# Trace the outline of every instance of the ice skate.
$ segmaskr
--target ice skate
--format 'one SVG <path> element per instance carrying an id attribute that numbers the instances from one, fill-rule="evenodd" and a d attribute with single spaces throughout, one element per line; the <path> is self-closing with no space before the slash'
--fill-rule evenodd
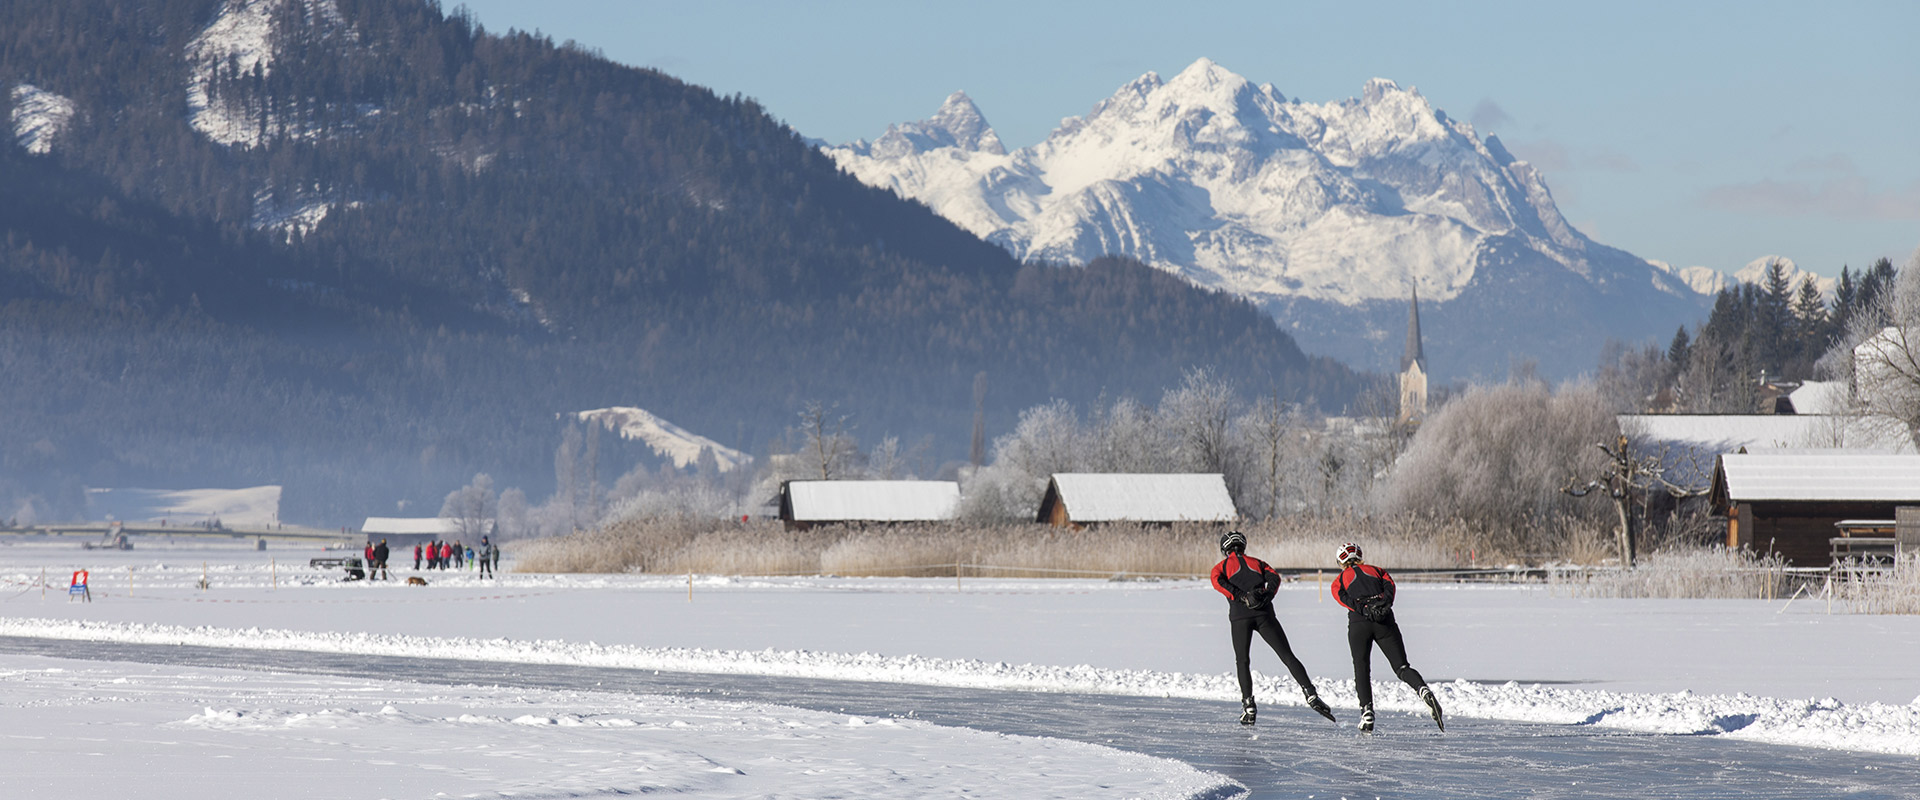
<path id="1" fill-rule="evenodd" d="M 1374 709 L 1370 706 L 1363 706 L 1361 709 L 1361 716 L 1359 724 L 1359 728 L 1360 732 L 1369 734 L 1373 732 L 1374 726 Z"/>
<path id="2" fill-rule="evenodd" d="M 1249 697 L 1243 700 L 1243 712 L 1239 720 L 1241 724 L 1250 726 L 1255 724 L 1257 713 L 1255 701 Z"/>
<path id="3" fill-rule="evenodd" d="M 1423 685 L 1419 690 L 1419 695 L 1430 710 L 1433 719 L 1440 730 L 1444 732 L 1443 712 L 1440 704 L 1430 688 Z"/>
<path id="4" fill-rule="evenodd" d="M 1305 701 L 1308 707 L 1330 721 L 1338 722 L 1329 706 L 1312 690 L 1305 690 Z"/>

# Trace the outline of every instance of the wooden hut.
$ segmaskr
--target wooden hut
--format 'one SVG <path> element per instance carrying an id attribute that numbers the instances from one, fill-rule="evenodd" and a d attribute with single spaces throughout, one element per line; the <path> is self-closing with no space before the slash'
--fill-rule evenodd
<path id="1" fill-rule="evenodd" d="M 785 482 L 780 489 L 778 514 L 788 530 L 804 530 L 818 525 L 835 524 L 890 524 L 952 520 L 957 510 L 959 499 L 959 484 L 951 481 L 796 481 Z"/>
<path id="2" fill-rule="evenodd" d="M 1746 547 L 1762 553 L 1778 553 L 1795 566 L 1822 567 L 1831 564 L 1837 540 L 1860 526 L 1844 529 L 1838 524 L 1844 521 L 1892 521 L 1901 506 L 1920 506 L 1920 455 L 1822 450 L 1780 450 L 1722 455 L 1717 461 L 1710 495 L 1714 513 L 1727 517 L 1727 547 Z"/>
<path id="3" fill-rule="evenodd" d="M 1036 521 L 1060 527 L 1082 528 L 1088 525 L 1122 521 L 1151 524 L 1171 524 L 1177 522 L 1231 523 L 1238 516 L 1222 474 L 1113 474 L 1061 473 L 1052 476 L 1037 513 Z"/>
<path id="4" fill-rule="evenodd" d="M 461 538 L 459 525 L 455 520 L 436 517 L 416 518 L 367 517 L 360 530 L 366 537 L 368 544 L 375 544 L 385 539 L 397 563 L 401 549 L 409 549 L 418 544 L 424 544 L 436 541 L 450 541 Z M 474 537 L 474 544 L 478 545 L 478 537 Z"/>

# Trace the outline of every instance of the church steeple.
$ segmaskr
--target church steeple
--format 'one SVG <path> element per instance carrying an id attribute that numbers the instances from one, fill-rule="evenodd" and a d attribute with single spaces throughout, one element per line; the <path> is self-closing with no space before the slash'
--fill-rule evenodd
<path id="1" fill-rule="evenodd" d="M 1411 366 L 1418 363 L 1424 373 L 1425 367 L 1421 336 L 1417 292 L 1417 288 L 1412 290 L 1409 309 L 1408 326 L 1405 351 L 1401 364 L 1401 371 L 1404 372 Z"/>
<path id="2" fill-rule="evenodd" d="M 1399 375 L 1400 397 L 1399 421 L 1403 424 L 1416 424 L 1424 419 L 1427 409 L 1427 397 L 1428 377 L 1424 356 L 1420 326 L 1417 293 L 1415 288 L 1410 300 L 1406 346 Z"/>

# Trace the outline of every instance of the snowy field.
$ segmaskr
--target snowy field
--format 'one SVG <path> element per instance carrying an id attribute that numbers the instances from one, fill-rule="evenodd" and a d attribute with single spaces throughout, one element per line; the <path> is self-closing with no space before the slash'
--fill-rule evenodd
<path id="1" fill-rule="evenodd" d="M 345 583 L 305 564 L 320 551 L 179 545 L 122 552 L 17 542 L 0 545 L 0 636 L 13 636 L 894 682 L 980 689 L 1193 698 L 1233 731 L 1231 662 L 1221 598 L 1200 582 L 505 575 L 483 583 L 474 573 L 419 572 L 431 585 Z M 430 684 L 397 674 L 391 681 L 0 655 L 0 714 L 9 734 L 0 762 L 35 788 L 97 788 L 109 795 L 133 794 L 156 777 L 205 790 L 190 796 L 262 796 L 241 787 L 282 775 L 341 775 L 339 785 L 302 782 L 314 797 L 588 796 L 643 787 L 721 797 L 811 796 L 1202 797 L 1237 793 L 1229 777 L 1111 748 L 886 719 L 685 697 Z M 1920 618 L 1829 615 L 1823 602 L 1581 600 L 1540 588 L 1404 584 L 1399 611 L 1413 661 L 1437 687 L 1456 729 L 1478 720 L 1508 720 L 1907 756 L 1920 755 Z M 1305 581 L 1285 588 L 1276 604 L 1293 645 L 1344 722 L 1326 735 L 1347 734 L 1354 701 L 1341 612 L 1318 583 Z M 1316 717 L 1279 713 L 1300 701 L 1271 654 L 1256 651 L 1264 727 L 1326 725 Z M 1431 728 L 1377 658 L 1374 672 L 1384 731 Z M 62 588 L 73 568 L 91 569 L 94 603 L 70 602 Z"/>

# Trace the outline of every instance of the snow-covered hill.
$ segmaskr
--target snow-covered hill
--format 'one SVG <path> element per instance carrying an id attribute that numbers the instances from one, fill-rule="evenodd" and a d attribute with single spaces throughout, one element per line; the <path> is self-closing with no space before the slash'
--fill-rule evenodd
<path id="1" fill-rule="evenodd" d="M 753 461 L 752 457 L 743 452 L 724 446 L 709 438 L 691 432 L 640 408 L 628 407 L 611 407 L 580 412 L 575 416 L 583 422 L 597 422 L 626 439 L 645 442 L 657 456 L 671 460 L 676 467 L 696 466 L 703 450 L 712 450 L 719 472 L 726 472 Z"/>
<path id="2" fill-rule="evenodd" d="M 1293 100 L 1202 58 L 1168 81 L 1148 72 L 1034 146 L 1008 152 L 967 95 L 955 92 L 929 120 L 893 126 L 879 139 L 825 149 L 842 167 L 866 182 L 921 201 L 966 229 L 1025 258 L 1081 263 L 1105 254 L 1124 254 L 1255 301 L 1274 313 L 1308 348 L 1380 369 L 1397 365 L 1407 297 L 1418 290 L 1436 370 L 1453 376 L 1504 371 L 1515 358 L 1535 358 L 1550 374 L 1584 371 L 1606 335 L 1632 339 L 1667 332 L 1698 314 L 1705 298 L 1673 270 L 1591 240 L 1563 219 L 1539 170 L 1435 107 L 1417 91 L 1383 79 L 1369 81 L 1360 97 L 1320 105 Z"/>

